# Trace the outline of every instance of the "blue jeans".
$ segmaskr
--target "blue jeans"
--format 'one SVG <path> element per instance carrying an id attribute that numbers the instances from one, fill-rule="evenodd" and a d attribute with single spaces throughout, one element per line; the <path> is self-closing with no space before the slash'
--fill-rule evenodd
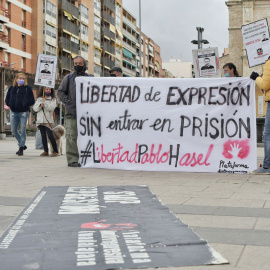
<path id="1" fill-rule="evenodd" d="M 26 126 L 29 114 L 29 111 L 25 112 L 11 112 L 11 130 L 14 136 L 17 140 L 20 148 L 25 146 L 26 136 Z M 20 131 L 19 133 L 18 129 L 20 125 Z"/>
<path id="2" fill-rule="evenodd" d="M 264 153 L 265 155 L 263 163 L 263 167 L 268 168 L 270 168 L 270 107 L 269 102 L 268 102 L 266 114 L 265 119 L 264 136 Z"/>

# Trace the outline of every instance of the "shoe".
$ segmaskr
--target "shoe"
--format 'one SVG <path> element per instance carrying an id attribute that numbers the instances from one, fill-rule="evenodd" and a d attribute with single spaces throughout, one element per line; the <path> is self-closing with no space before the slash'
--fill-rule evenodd
<path id="1" fill-rule="evenodd" d="M 67 165 L 70 167 L 81 167 L 81 164 L 77 162 L 72 162 Z"/>
<path id="2" fill-rule="evenodd" d="M 54 157 L 60 156 L 59 155 L 59 154 L 55 152 L 54 152 L 49 156 Z"/>
<path id="3" fill-rule="evenodd" d="M 250 173 L 250 174 L 259 175 L 270 175 L 270 168 L 259 167 L 259 168 L 251 172 Z"/>
<path id="4" fill-rule="evenodd" d="M 39 156 L 49 156 L 48 152 L 44 152 Z"/>
<path id="5" fill-rule="evenodd" d="M 17 153 L 18 156 L 22 156 L 23 155 L 23 151 L 24 147 L 20 147 Z"/>
<path id="6" fill-rule="evenodd" d="M 26 144 L 23 148 L 23 150 L 26 150 L 27 148 Z M 19 150 L 15 153 L 18 155 L 19 151 Z"/>

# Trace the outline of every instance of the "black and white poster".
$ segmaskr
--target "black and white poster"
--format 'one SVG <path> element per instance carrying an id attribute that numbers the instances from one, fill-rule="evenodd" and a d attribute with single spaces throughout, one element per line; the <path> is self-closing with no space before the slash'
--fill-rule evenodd
<path id="1" fill-rule="evenodd" d="M 35 81 L 35 85 L 37 85 L 54 88 L 55 84 L 56 75 L 57 61 L 57 56 L 46 55 L 44 54 L 39 54 L 38 57 L 36 70 Z"/>
<path id="2" fill-rule="evenodd" d="M 269 32 L 268 23 L 267 19 L 261 19 L 263 20 L 256 21 L 249 24 L 245 25 L 242 26 L 242 32 L 244 45 L 246 49 L 249 64 L 250 68 L 258 65 L 264 64 L 270 55 L 270 51 Z"/>
<path id="3" fill-rule="evenodd" d="M 105 269 L 122 269 L 185 266 L 228 263 L 222 256 L 215 251 L 202 239 L 180 220 L 150 192 L 147 186 L 98 186 L 71 187 L 65 186 L 63 187 L 45 187 L 40 192 L 17 218 L 0 239 L 0 253 L 1 269 L 21 270 L 26 269 L 63 269 L 67 270 L 82 269 L 100 270 Z"/>
<path id="4" fill-rule="evenodd" d="M 218 48 L 209 48 L 205 49 L 192 50 L 193 56 L 193 60 L 195 76 L 196 78 L 209 77 L 221 77 L 220 71 L 220 67 L 218 53 Z"/>

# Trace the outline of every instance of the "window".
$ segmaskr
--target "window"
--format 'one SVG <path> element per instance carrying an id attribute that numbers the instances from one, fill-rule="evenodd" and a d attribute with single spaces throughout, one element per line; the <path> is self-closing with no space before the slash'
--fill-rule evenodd
<path id="1" fill-rule="evenodd" d="M 87 19 L 88 19 L 88 12 L 89 12 L 88 8 L 83 5 L 79 6 L 81 7 L 81 16 Z"/>
<path id="2" fill-rule="evenodd" d="M 101 19 L 99 17 L 95 16 L 94 19 L 94 23 L 99 26 L 100 26 L 101 22 Z"/>
<path id="3" fill-rule="evenodd" d="M 26 37 L 23 33 L 22 36 L 22 51 L 26 52 Z"/>
<path id="4" fill-rule="evenodd" d="M 22 27 L 26 27 L 26 11 L 24 10 L 22 10 Z"/>
<path id="5" fill-rule="evenodd" d="M 99 32 L 96 30 L 94 30 L 94 40 L 97 40 L 95 41 L 100 42 L 100 32 Z"/>
<path id="6" fill-rule="evenodd" d="M 22 57 L 21 60 L 21 70 L 24 70 L 25 72 L 26 64 L 26 58 Z"/>
<path id="7" fill-rule="evenodd" d="M 49 55 L 53 55 L 56 56 L 57 54 L 57 48 L 48 44 L 47 43 L 45 47 L 46 49 L 45 54 Z"/>
<path id="8" fill-rule="evenodd" d="M 94 52 L 94 57 L 99 58 L 100 58 L 101 54 L 99 50 L 97 49 L 95 49 Z"/>
<path id="9" fill-rule="evenodd" d="M 100 76 L 101 72 L 101 66 L 99 66 L 95 64 L 94 65 L 94 72 L 95 74 L 99 74 Z"/>
<path id="10" fill-rule="evenodd" d="M 51 37 L 56 39 L 57 29 L 54 27 L 46 23 L 46 35 L 47 35 Z"/>
<path id="11" fill-rule="evenodd" d="M 101 10 L 101 4 L 100 0 L 94 0 L 94 8 L 98 10 Z"/>
<path id="12" fill-rule="evenodd" d="M 81 32 L 83 35 L 87 35 L 88 37 L 88 27 L 82 24 L 81 25 Z"/>
<path id="13" fill-rule="evenodd" d="M 88 53 L 88 45 L 83 43 L 81 43 L 81 51 L 86 52 L 84 53 Z"/>
<path id="14" fill-rule="evenodd" d="M 52 3 L 48 1 L 47 0 L 46 9 L 46 14 L 47 14 L 53 17 L 54 18 L 56 18 L 57 12 L 57 6 Z"/>

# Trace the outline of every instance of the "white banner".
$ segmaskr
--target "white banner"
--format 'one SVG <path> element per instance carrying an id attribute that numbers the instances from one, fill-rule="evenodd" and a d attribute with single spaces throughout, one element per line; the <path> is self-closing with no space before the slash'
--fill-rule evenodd
<path id="1" fill-rule="evenodd" d="M 245 78 L 182 79 L 119 78 L 102 78 L 76 77 L 77 90 L 77 115 L 80 161 L 83 167 L 149 171 L 219 172 L 240 173 L 247 173 L 257 167 L 255 100 L 255 81 Z"/>
<path id="2" fill-rule="evenodd" d="M 261 64 L 265 64 L 265 62 L 268 58 L 270 55 L 270 47 L 269 34 L 268 23 L 267 19 L 263 19 L 258 21 L 245 25 L 242 26 L 242 30 L 243 40 L 246 50 L 248 58 L 249 66 L 251 67 L 256 66 Z"/>

